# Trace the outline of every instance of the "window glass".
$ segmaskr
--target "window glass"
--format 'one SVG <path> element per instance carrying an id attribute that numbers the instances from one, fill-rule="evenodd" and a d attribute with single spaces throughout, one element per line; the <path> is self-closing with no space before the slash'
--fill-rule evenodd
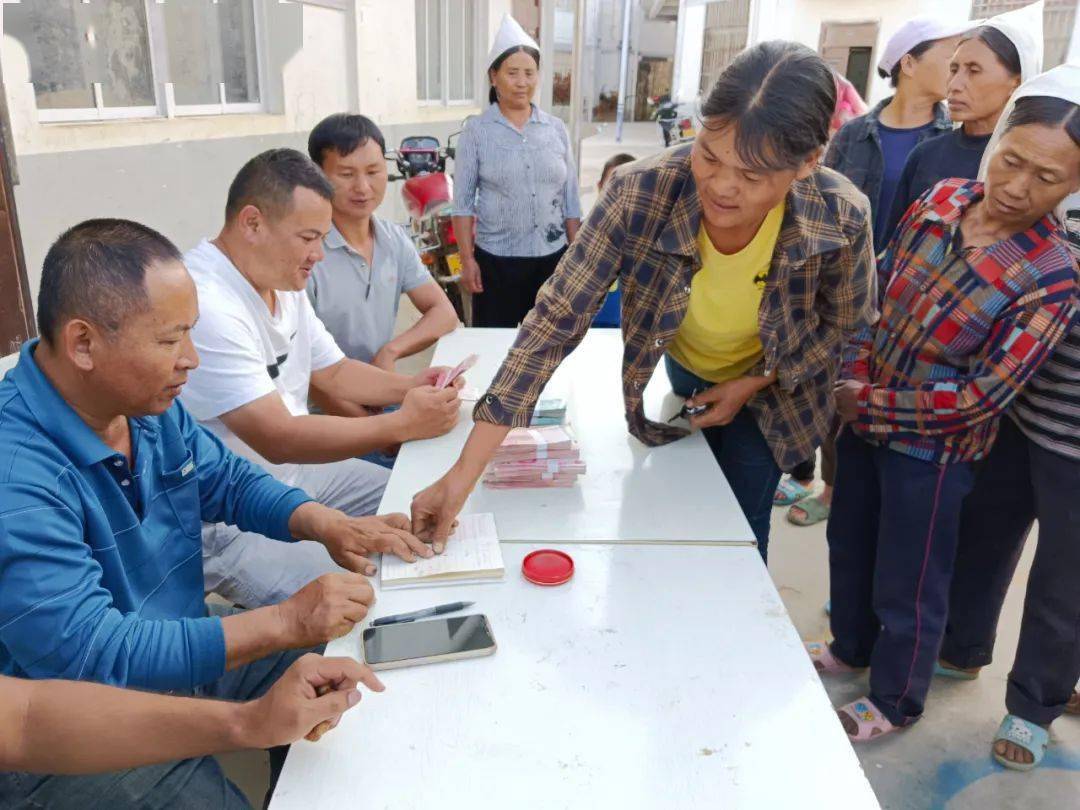
<path id="1" fill-rule="evenodd" d="M 92 86 L 95 81 L 102 84 L 102 102 L 105 107 L 133 107 L 152 106 L 156 103 L 145 5 L 144 0 L 96 0 L 88 4 L 75 0 L 35 0 L 4 5 L 4 32 L 18 39 L 28 53 L 32 81 L 39 109 L 71 109 L 96 107 Z"/>

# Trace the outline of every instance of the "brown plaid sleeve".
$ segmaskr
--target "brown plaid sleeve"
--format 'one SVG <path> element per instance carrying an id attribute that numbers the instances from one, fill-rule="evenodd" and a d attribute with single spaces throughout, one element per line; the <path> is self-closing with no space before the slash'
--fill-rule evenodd
<path id="1" fill-rule="evenodd" d="M 625 237 L 626 201 L 625 177 L 615 176 L 610 181 L 602 198 L 594 207 L 552 276 L 541 289 L 535 306 L 523 322 L 516 339 L 487 392 L 474 409 L 474 420 L 515 427 L 527 426 L 540 393 L 561 362 L 583 339 L 612 282 L 618 274 Z"/>

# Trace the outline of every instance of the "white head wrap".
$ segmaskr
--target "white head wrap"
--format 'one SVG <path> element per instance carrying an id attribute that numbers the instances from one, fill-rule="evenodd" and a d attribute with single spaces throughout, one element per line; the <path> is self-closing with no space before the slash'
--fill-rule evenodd
<path id="1" fill-rule="evenodd" d="M 1044 4 L 1043 0 L 1038 0 L 1030 5 L 993 17 L 982 22 L 982 26 L 994 28 L 1009 38 L 1016 48 L 1019 55 L 1021 67 L 1021 83 L 1032 80 L 1042 72 L 1044 44 L 1043 37 L 1043 16 Z"/>
<path id="2" fill-rule="evenodd" d="M 487 58 L 486 66 L 489 70 L 494 62 L 504 53 L 512 48 L 525 46 L 539 51 L 539 47 L 535 40 L 529 36 L 519 23 L 514 19 L 510 13 L 506 13 L 503 17 L 499 28 L 496 34 Z"/>
<path id="3" fill-rule="evenodd" d="M 1051 97 L 1062 98 L 1080 106 L 1080 64 L 1064 64 L 1036 77 L 1017 88 L 1006 105 L 984 152 L 979 172 L 978 180 L 986 181 L 988 166 L 992 155 L 997 148 L 1018 100 L 1025 97 Z M 1065 211 L 1080 206 L 1078 195 L 1071 195 L 1055 210 L 1060 220 L 1064 223 Z"/>

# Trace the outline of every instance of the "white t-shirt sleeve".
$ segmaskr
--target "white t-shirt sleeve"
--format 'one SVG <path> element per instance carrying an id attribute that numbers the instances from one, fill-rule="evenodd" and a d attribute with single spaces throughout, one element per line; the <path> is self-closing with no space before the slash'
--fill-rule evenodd
<path id="1" fill-rule="evenodd" d="M 307 295 L 303 295 L 298 297 L 300 302 L 300 317 L 304 324 L 309 336 L 312 372 L 334 365 L 345 358 L 344 352 L 338 347 L 337 343 L 316 314 Z"/>
<path id="2" fill-rule="evenodd" d="M 190 373 L 188 382 L 181 393 L 181 402 L 196 419 L 205 421 L 227 413 L 277 390 L 268 372 L 265 359 L 259 350 L 260 340 L 255 327 L 249 323 L 243 310 L 220 305 L 211 307 L 203 306 L 192 335 L 199 357 L 199 366 Z"/>

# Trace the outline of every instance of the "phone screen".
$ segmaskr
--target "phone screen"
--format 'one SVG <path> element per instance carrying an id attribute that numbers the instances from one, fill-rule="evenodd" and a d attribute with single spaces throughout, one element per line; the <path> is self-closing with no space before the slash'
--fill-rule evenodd
<path id="1" fill-rule="evenodd" d="M 415 659 L 481 651 L 492 648 L 495 643 L 483 615 L 470 615 L 458 617 L 421 621 L 366 628 L 363 632 L 364 659 L 369 666 Z"/>

